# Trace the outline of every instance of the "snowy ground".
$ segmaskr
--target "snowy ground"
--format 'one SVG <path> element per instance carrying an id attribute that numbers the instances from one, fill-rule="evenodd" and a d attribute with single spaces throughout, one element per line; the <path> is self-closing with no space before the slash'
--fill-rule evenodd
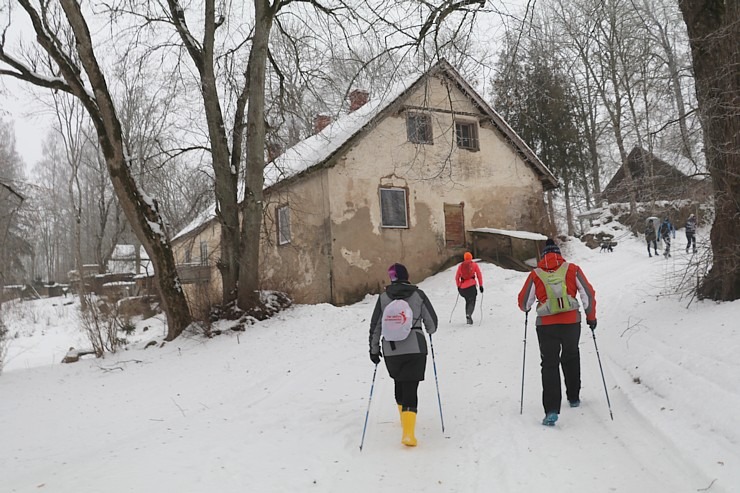
<path id="1" fill-rule="evenodd" d="M 363 452 L 359 447 L 374 367 L 367 356 L 367 329 L 376 296 L 349 307 L 297 306 L 240 334 L 207 340 L 183 337 L 161 348 L 142 349 L 146 340 L 162 337 L 161 322 L 151 323 L 127 352 L 67 365 L 57 363 L 70 346 L 86 346 L 76 328 L 75 309 L 59 298 L 4 308 L 14 338 L 5 372 L 0 377 L 0 477 L 3 492 L 346 492 L 656 492 L 740 492 L 740 363 L 739 303 L 692 302 L 671 295 L 686 259 L 681 231 L 673 259 L 648 258 L 642 240 L 623 238 L 613 253 L 598 253 L 572 240 L 564 250 L 565 257 L 580 264 L 597 291 L 598 326 L 596 335 L 614 417 L 611 421 L 590 330 L 581 332 L 583 386 L 581 409 L 564 408 L 555 428 L 542 427 L 537 337 L 531 321 L 527 332 L 524 411 L 520 414 L 524 319 L 514 300 L 527 274 L 482 264 L 486 289 L 474 326 L 465 326 L 462 304 L 457 303 L 452 269 L 420 282 L 436 308 L 441 326 L 433 340 L 445 428 L 442 432 L 431 357 L 420 391 L 416 449 L 400 445 L 401 432 L 391 382 L 383 365 L 379 365 Z"/>

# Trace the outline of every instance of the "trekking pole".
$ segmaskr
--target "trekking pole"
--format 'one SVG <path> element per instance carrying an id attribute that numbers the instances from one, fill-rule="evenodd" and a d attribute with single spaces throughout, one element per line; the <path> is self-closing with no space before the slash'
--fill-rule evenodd
<path id="1" fill-rule="evenodd" d="M 442 431 L 444 434 L 444 423 L 442 411 L 441 400 L 439 389 L 437 373 L 435 357 L 433 346 L 432 338 L 432 334 L 429 334 L 431 351 L 432 355 L 435 380 L 436 387 L 438 399 Z"/>
<path id="2" fill-rule="evenodd" d="M 528 309 L 525 313 L 525 324 L 524 341 L 523 339 L 524 347 L 523 355 L 522 376 L 521 392 L 520 403 L 520 415 L 523 414 L 523 405 L 524 383 L 525 368 L 526 350 L 527 335 L 528 317 Z"/>
<path id="3" fill-rule="evenodd" d="M 372 380 L 369 399 L 368 401 L 368 405 L 363 428 L 361 443 L 359 447 L 361 452 L 363 447 L 370 409 L 371 402 L 373 394 L 375 379 L 376 377 L 378 364 L 375 364 L 375 367 Z"/>
<path id="4" fill-rule="evenodd" d="M 449 322 L 447 323 L 451 323 L 454 312 L 460 297 L 460 295 L 458 292 L 458 296 L 456 298 L 455 305 L 454 303 L 453 309 L 451 313 Z"/>
<path id="5" fill-rule="evenodd" d="M 484 295 L 482 291 L 481 293 L 480 312 L 480 317 L 479 326 L 482 325 L 483 317 L 483 297 Z"/>
<path id="6" fill-rule="evenodd" d="M 607 402 L 611 419 L 613 421 L 613 415 L 612 411 L 609 397 L 606 384 L 602 364 L 600 358 L 599 351 L 596 343 L 595 332 L 592 328 L 592 335 L 599 365 Z"/>

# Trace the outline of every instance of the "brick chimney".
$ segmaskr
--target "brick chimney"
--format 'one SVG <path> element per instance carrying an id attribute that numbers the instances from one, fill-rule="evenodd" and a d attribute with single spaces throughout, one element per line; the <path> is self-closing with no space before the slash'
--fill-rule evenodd
<path id="1" fill-rule="evenodd" d="M 348 96 L 350 103 L 349 112 L 351 113 L 358 109 L 367 103 L 369 99 L 369 92 L 365 91 L 366 90 L 354 89 Z"/>
<path id="2" fill-rule="evenodd" d="M 314 117 L 314 134 L 317 134 L 323 130 L 327 126 L 332 123 L 332 118 L 328 115 L 319 114 Z"/>

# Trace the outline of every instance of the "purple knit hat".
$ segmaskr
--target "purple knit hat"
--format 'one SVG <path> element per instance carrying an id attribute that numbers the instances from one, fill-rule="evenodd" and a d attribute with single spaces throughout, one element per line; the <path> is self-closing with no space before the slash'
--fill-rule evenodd
<path id="1" fill-rule="evenodd" d="M 399 280 L 404 281 L 409 281 L 409 275 L 407 270 L 405 266 L 399 263 L 395 263 L 389 267 L 388 272 L 391 281 L 395 281 Z"/>

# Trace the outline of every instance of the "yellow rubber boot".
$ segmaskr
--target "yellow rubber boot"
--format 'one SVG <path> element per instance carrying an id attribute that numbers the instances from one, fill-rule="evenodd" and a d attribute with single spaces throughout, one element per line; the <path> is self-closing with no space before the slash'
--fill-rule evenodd
<path id="1" fill-rule="evenodd" d="M 397 405 L 399 413 L 399 417 L 402 417 L 402 405 L 400 404 Z"/>
<path id="2" fill-rule="evenodd" d="M 414 435 L 415 429 L 415 425 L 417 413 L 412 411 L 403 411 L 401 414 L 401 419 L 403 431 L 402 442 L 404 445 L 413 447 L 417 445 L 417 440 Z"/>

